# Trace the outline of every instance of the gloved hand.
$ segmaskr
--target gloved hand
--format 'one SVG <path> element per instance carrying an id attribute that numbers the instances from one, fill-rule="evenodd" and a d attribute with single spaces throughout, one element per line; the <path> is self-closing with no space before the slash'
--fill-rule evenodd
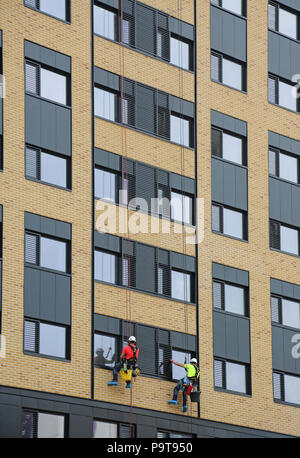
<path id="1" fill-rule="evenodd" d="M 168 360 L 172 363 L 175 362 L 171 359 Z"/>

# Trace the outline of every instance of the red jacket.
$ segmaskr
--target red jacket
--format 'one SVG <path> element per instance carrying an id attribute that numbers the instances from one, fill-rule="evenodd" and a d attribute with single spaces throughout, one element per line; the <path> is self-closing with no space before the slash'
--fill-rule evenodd
<path id="1" fill-rule="evenodd" d="M 139 350 L 134 344 L 133 346 L 127 345 L 127 346 L 123 348 L 122 353 L 124 357 L 128 360 L 132 358 L 134 358 L 134 353 L 132 347 L 135 348 L 137 348 L 136 351 L 135 356 L 136 360 L 138 358 Z"/>

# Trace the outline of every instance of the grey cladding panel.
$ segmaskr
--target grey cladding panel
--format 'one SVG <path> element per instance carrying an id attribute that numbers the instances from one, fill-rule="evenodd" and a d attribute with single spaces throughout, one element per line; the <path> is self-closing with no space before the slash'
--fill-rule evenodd
<path id="1" fill-rule="evenodd" d="M 71 155 L 71 111 L 67 108 L 56 105 L 29 95 L 26 95 L 26 118 L 25 122 L 26 128 L 26 142 L 34 145 L 43 148 L 69 156 Z"/>
<path id="2" fill-rule="evenodd" d="M 120 320 L 116 318 L 106 316 L 97 314 L 95 314 L 94 317 L 94 327 L 95 331 L 111 333 L 111 334 L 118 335 L 120 334 Z"/>
<path id="3" fill-rule="evenodd" d="M 194 116 L 194 103 L 185 100 L 171 95 L 169 95 L 169 104 L 170 110 L 181 114 L 188 117 L 193 118 Z"/>
<path id="4" fill-rule="evenodd" d="M 154 117 L 155 109 L 155 93 L 154 89 L 140 85 L 141 84 L 136 84 L 136 95 L 135 99 L 136 107 L 136 127 L 147 132 L 155 133 L 155 115 Z"/>
<path id="5" fill-rule="evenodd" d="M 250 363 L 250 329 L 249 320 L 243 317 L 233 316 L 227 313 L 214 311 L 213 314 L 214 340 L 214 355 L 225 358 L 246 363 Z"/>
<path id="6" fill-rule="evenodd" d="M 269 179 L 270 207 L 270 218 L 289 224 L 293 226 L 300 227 L 300 190 L 299 186 L 271 177 Z"/>
<path id="7" fill-rule="evenodd" d="M 269 72 L 286 79 L 291 80 L 292 76 L 300 73 L 300 68 L 299 64 L 300 58 L 300 44 L 288 38 L 278 34 L 272 31 L 269 31 Z"/>
<path id="8" fill-rule="evenodd" d="M 156 271 L 155 266 L 155 248 L 137 243 L 136 246 L 136 287 L 142 290 L 151 292 L 155 292 L 156 279 L 155 276 Z"/>
<path id="9" fill-rule="evenodd" d="M 192 179 L 178 174 L 175 174 L 171 172 L 170 175 L 170 184 L 171 188 L 184 192 L 191 194 L 195 194 L 195 180 Z"/>
<path id="10" fill-rule="evenodd" d="M 50 218 L 34 214 L 25 211 L 24 220 L 25 229 L 33 231 L 38 232 L 60 238 L 71 240 L 71 224 L 60 221 Z"/>
<path id="11" fill-rule="evenodd" d="M 97 67 L 94 67 L 94 75 L 95 83 L 101 85 L 105 86 L 113 90 L 118 91 L 120 90 L 120 80 L 119 76 L 115 74 L 102 69 Z"/>
<path id="12" fill-rule="evenodd" d="M 154 10 L 147 7 L 141 4 L 137 3 L 136 6 L 136 46 L 141 49 L 154 55 L 155 47 L 155 17 Z"/>
<path id="13" fill-rule="evenodd" d="M 118 253 L 120 253 L 120 239 L 119 237 L 104 233 L 96 231 L 94 231 L 95 241 L 94 239 L 95 246 L 96 248 L 100 248 Z"/>
<path id="14" fill-rule="evenodd" d="M 221 203 L 244 210 L 247 210 L 247 189 L 248 185 L 247 180 L 247 171 L 245 168 L 237 166 L 215 158 L 212 158 L 212 200 Z"/>
<path id="15" fill-rule="evenodd" d="M 280 295 L 288 297 L 292 299 L 299 300 L 300 302 L 300 286 L 298 285 L 283 281 L 272 278 L 271 279 L 270 285 L 271 291 L 271 293 Z"/>
<path id="16" fill-rule="evenodd" d="M 19 406 L 15 406 L 3 404 L 0 404 L 0 426 L 1 424 L 0 433 L 0 438 L 20 438 L 21 413 L 21 409 Z"/>
<path id="17" fill-rule="evenodd" d="M 281 4 L 281 5 L 289 7 L 299 12 L 300 12 L 300 7 L 299 0 L 280 0 L 277 2 Z"/>
<path id="18" fill-rule="evenodd" d="M 43 64 L 50 66 L 59 70 L 67 73 L 71 73 L 71 58 L 68 56 L 55 51 L 37 44 L 25 40 L 25 57 L 36 61 Z"/>
<path id="19" fill-rule="evenodd" d="M 246 271 L 228 266 L 223 265 L 215 263 L 213 263 L 212 274 L 214 279 L 217 279 L 226 281 L 234 283 L 245 286 L 249 286 L 249 273 Z"/>
<path id="20" fill-rule="evenodd" d="M 227 55 L 235 58 L 246 63 L 247 57 L 247 51 L 246 47 L 247 37 L 247 32 L 246 27 L 247 23 L 245 20 L 230 13 L 215 7 L 211 5 L 211 48 L 217 51 L 219 51 Z"/>
<path id="21" fill-rule="evenodd" d="M 242 136 L 247 136 L 247 124 L 246 122 L 219 112 L 215 111 L 216 110 L 211 110 L 211 123 L 212 125 L 232 132 Z"/>
<path id="22" fill-rule="evenodd" d="M 119 171 L 120 171 L 120 156 L 116 154 L 97 148 L 95 148 L 95 165 L 98 165 L 112 170 Z"/>
<path id="23" fill-rule="evenodd" d="M 289 138 L 273 132 L 269 131 L 269 145 L 286 151 L 300 156 L 300 142 L 296 140 Z"/>
<path id="24" fill-rule="evenodd" d="M 25 266 L 24 287 L 24 316 L 69 325 L 70 323 L 71 295 L 71 281 L 70 277 L 41 270 Z"/>
<path id="25" fill-rule="evenodd" d="M 69 437 L 76 438 L 92 438 L 93 436 L 93 419 L 91 416 L 75 415 L 73 414 L 69 416 Z"/>
<path id="26" fill-rule="evenodd" d="M 174 252 L 170 252 L 170 265 L 175 268 L 182 269 L 186 271 L 193 272 L 195 271 L 195 258 L 178 253 Z"/>
<path id="27" fill-rule="evenodd" d="M 192 335 L 189 335 L 182 333 L 174 331 L 170 331 L 171 341 L 171 346 L 182 350 L 182 351 L 186 350 L 188 351 L 195 352 L 196 350 L 196 337 Z"/>
<path id="28" fill-rule="evenodd" d="M 292 355 L 292 350 L 296 343 L 291 340 L 294 335 L 298 333 L 294 330 L 287 329 L 279 326 L 273 325 L 272 328 L 272 344 L 273 364 L 273 368 L 279 370 L 295 374 L 300 375 L 300 358 L 294 358 Z"/>
<path id="29" fill-rule="evenodd" d="M 136 194 L 137 198 L 146 200 L 147 205 L 147 209 L 151 209 L 151 199 L 155 198 L 156 196 L 155 170 L 153 167 L 136 162 Z M 142 209 L 142 202 L 140 206 Z"/>
<path id="30" fill-rule="evenodd" d="M 0 29 L 0 49 L 2 46 L 2 32 Z"/>
<path id="31" fill-rule="evenodd" d="M 169 17 L 169 26 L 170 32 L 183 37 L 189 40 L 193 41 L 194 35 L 193 37 L 194 32 L 193 27 L 192 25 L 181 21 L 173 17 Z"/>

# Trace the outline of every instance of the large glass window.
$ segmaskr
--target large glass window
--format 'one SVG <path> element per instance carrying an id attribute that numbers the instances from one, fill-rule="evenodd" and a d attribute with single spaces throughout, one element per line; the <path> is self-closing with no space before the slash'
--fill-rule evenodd
<path id="1" fill-rule="evenodd" d="M 298 182 L 298 159 L 294 157 L 285 154 L 279 153 L 279 177 L 293 182 L 296 183 Z"/>
<path id="2" fill-rule="evenodd" d="M 112 423 L 100 421 L 94 421 L 93 424 L 93 437 L 96 438 L 117 438 L 118 436 L 118 426 L 116 423 Z"/>
<path id="3" fill-rule="evenodd" d="M 215 387 L 217 387 L 236 392 L 245 393 L 250 394 L 250 376 L 248 368 L 246 365 L 237 363 L 230 361 L 215 359 L 214 362 L 214 379 Z"/>
<path id="4" fill-rule="evenodd" d="M 116 14 L 111 11 L 98 6 L 94 5 L 94 32 L 104 37 L 112 40 L 116 40 L 116 27 L 117 21 Z"/>
<path id="5" fill-rule="evenodd" d="M 242 67 L 241 65 L 237 63 L 224 58 L 223 59 L 223 83 L 236 89 L 242 90 Z"/>
<path id="6" fill-rule="evenodd" d="M 171 219 L 176 220 L 174 221 L 182 222 L 186 224 L 192 224 L 192 198 L 177 192 L 171 192 Z"/>
<path id="7" fill-rule="evenodd" d="M 229 208 L 224 208 L 223 211 L 223 223 L 224 225 L 223 230 L 224 234 L 243 239 L 243 214 L 240 212 L 228 209 Z"/>
<path id="8" fill-rule="evenodd" d="M 242 15 L 242 0 L 222 0 L 222 7 L 238 15 Z"/>
<path id="9" fill-rule="evenodd" d="M 103 281 L 115 284 L 116 282 L 116 255 L 112 254 L 98 250 L 95 250 L 95 280 Z"/>
<path id="10" fill-rule="evenodd" d="M 26 177 L 31 178 L 60 187 L 67 188 L 71 188 L 70 179 L 70 164 L 68 159 L 51 153 L 47 153 L 38 149 L 32 147 L 26 146 Z"/>
<path id="11" fill-rule="evenodd" d="M 190 145 L 190 121 L 186 119 L 180 117 L 173 114 L 171 114 L 170 119 L 170 138 L 173 142 L 189 147 Z"/>
<path id="12" fill-rule="evenodd" d="M 99 116 L 112 121 L 116 121 L 116 107 L 117 95 L 112 92 L 95 87 L 94 91 L 95 99 L 95 116 Z"/>
<path id="13" fill-rule="evenodd" d="M 181 351 L 176 350 L 172 350 L 172 359 L 176 362 L 183 364 L 189 364 L 192 357 L 190 353 L 185 353 Z M 179 366 L 172 364 L 172 379 L 174 380 L 178 380 L 186 376 L 186 370 L 183 368 Z"/>
<path id="14" fill-rule="evenodd" d="M 178 299 L 184 301 L 190 302 L 191 300 L 191 275 L 188 273 L 181 272 L 174 270 L 172 270 L 171 277 L 171 294 L 172 298 Z"/>
<path id="15" fill-rule="evenodd" d="M 293 229 L 282 225 L 280 225 L 280 249 L 283 251 L 297 255 L 299 254 L 299 243 L 298 230 Z"/>
<path id="16" fill-rule="evenodd" d="M 171 36 L 170 41 L 170 62 L 175 65 L 184 69 L 189 69 L 190 67 L 190 48 L 189 44 L 183 41 L 182 40 Z"/>
<path id="17" fill-rule="evenodd" d="M 98 198 L 108 200 L 115 203 L 116 201 L 116 174 L 111 172 L 106 171 L 96 168 L 95 171 L 95 197 Z"/>
<path id="18" fill-rule="evenodd" d="M 297 111 L 297 100 L 294 96 L 292 91 L 293 85 L 284 82 L 279 80 L 279 105 L 283 107 L 287 108 L 293 111 Z"/>
<path id="19" fill-rule="evenodd" d="M 273 372 L 273 381 L 274 399 L 280 400 L 284 402 L 300 405 L 300 377 L 284 373 Z"/>
<path id="20" fill-rule="evenodd" d="M 49 238 L 41 237 L 40 240 L 40 266 L 47 268 L 57 270 L 65 272 L 66 270 L 66 242 L 63 242 Z"/>
<path id="21" fill-rule="evenodd" d="M 222 281 L 213 281 L 213 305 L 215 308 L 222 309 L 229 312 L 238 314 L 243 316 L 248 315 L 247 304 L 247 297 L 245 288 L 221 282 Z"/>
<path id="22" fill-rule="evenodd" d="M 39 0 L 40 10 L 46 13 L 63 20 L 66 20 L 66 0 Z"/>
<path id="23" fill-rule="evenodd" d="M 300 328 L 300 306 L 299 302 L 284 299 L 281 300 L 282 314 L 282 324 L 288 326 L 296 328 Z"/>
<path id="24" fill-rule="evenodd" d="M 24 438 L 65 438 L 65 419 L 64 415 L 53 414 L 41 412 L 37 412 L 23 411 L 22 415 L 22 419 L 21 436 Z"/>
<path id="25" fill-rule="evenodd" d="M 243 143 L 241 138 L 224 133 L 223 134 L 223 158 L 236 163 L 238 164 L 242 164 L 242 151 Z"/>
<path id="26" fill-rule="evenodd" d="M 117 349 L 117 341 L 116 337 L 102 334 L 96 333 L 94 337 L 94 362 L 95 366 L 113 368 L 117 357 L 116 353 Z"/>
<path id="27" fill-rule="evenodd" d="M 67 328 L 64 326 L 55 325 L 34 320 L 25 319 L 24 326 L 24 350 L 42 355 L 64 358 L 68 357 L 66 344 L 67 332 Z"/>
<path id="28" fill-rule="evenodd" d="M 66 76 L 56 73 L 52 71 L 41 68 L 40 91 L 40 95 L 45 98 L 65 105 L 67 104 L 67 81 Z"/>
<path id="29" fill-rule="evenodd" d="M 297 16 L 294 14 L 284 9 L 280 8 L 279 9 L 279 22 L 278 24 L 279 28 L 279 32 L 290 37 L 294 39 L 297 39 Z"/>

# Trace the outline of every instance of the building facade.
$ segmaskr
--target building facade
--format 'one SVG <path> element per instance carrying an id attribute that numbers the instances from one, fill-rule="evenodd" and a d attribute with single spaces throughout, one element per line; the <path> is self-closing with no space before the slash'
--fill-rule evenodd
<path id="1" fill-rule="evenodd" d="M 300 375 L 300 295 L 299 264 L 300 153 L 298 83 L 300 71 L 300 6 L 297 0 L 260 1 L 232 0 L 32 0 L 5 0 L 0 3 L 1 72 L 4 76 L 0 112 L 1 164 L 0 189 L 1 219 L 1 282 L 0 437 L 299 437 Z M 127 391 L 120 377 L 118 387 L 108 386 L 114 365 L 129 334 L 137 336 L 141 374 Z M 176 406 L 167 404 L 176 383 L 186 372 L 169 361 L 186 362 L 197 356 L 200 372 L 200 403 L 188 402 L 188 411 L 183 413 L 181 393 Z"/>

